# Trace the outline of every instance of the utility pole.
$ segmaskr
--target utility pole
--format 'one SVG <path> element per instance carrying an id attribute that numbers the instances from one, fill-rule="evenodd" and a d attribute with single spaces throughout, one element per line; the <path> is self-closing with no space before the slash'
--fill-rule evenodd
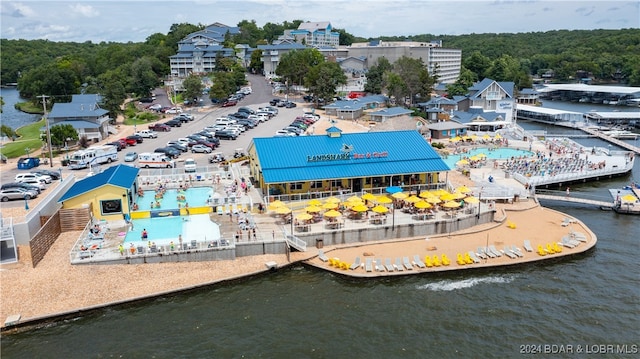
<path id="1" fill-rule="evenodd" d="M 49 121 L 47 116 L 46 105 L 46 98 L 50 97 L 48 96 L 47 96 L 43 94 L 43 95 L 39 96 L 42 98 L 43 107 L 43 111 L 46 127 L 47 145 L 49 153 L 49 163 L 51 168 L 53 168 L 53 157 L 52 153 L 51 136 L 50 132 Z"/>

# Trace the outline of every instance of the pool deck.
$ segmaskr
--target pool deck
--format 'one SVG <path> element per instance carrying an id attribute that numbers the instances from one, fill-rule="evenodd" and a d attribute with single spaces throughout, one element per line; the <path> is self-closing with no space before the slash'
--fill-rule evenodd
<path id="1" fill-rule="evenodd" d="M 351 265 L 358 256 L 364 264 L 368 258 L 385 260 L 408 257 L 412 263 L 415 255 L 423 261 L 425 257 L 446 254 L 451 261 L 451 265 L 427 268 L 420 268 L 413 264 L 411 269 L 367 272 L 362 266 L 352 269 L 341 269 L 319 259 L 317 248 L 308 248 L 306 252 L 291 252 L 289 256 L 285 254 L 272 254 L 243 257 L 228 261 L 215 261 L 101 265 L 71 265 L 68 253 L 82 232 L 67 232 L 60 235 L 45 257 L 36 268 L 32 268 L 28 248 L 18 247 L 20 262 L 1 266 L 0 279 L 3 284 L 0 294 L 0 317 L 13 319 L 2 324 L 2 331 L 26 329 L 63 318 L 77 317 L 108 306 L 128 303 L 201 287 L 229 282 L 236 279 L 270 272 L 275 268 L 283 268 L 294 264 L 303 263 L 320 269 L 354 277 L 370 278 L 413 274 L 426 275 L 430 272 L 437 272 L 514 265 L 555 259 L 585 252 L 596 246 L 597 238 L 585 224 L 562 213 L 539 206 L 533 199 L 510 203 L 497 203 L 495 221 L 461 231 L 456 231 L 443 235 L 352 245 L 328 245 L 321 248 L 327 257 Z M 505 255 L 471 264 L 457 264 L 457 255 L 494 245 L 500 252 L 506 245 L 519 247 L 524 257 L 509 258 Z M 483 180 L 488 173 L 499 173 L 493 168 L 472 169 L 470 178 L 452 170 L 448 179 L 456 185 L 478 186 L 472 179 Z M 540 255 L 536 252 L 538 247 L 558 242 L 570 235 L 585 237 L 574 249 L 563 247 L 561 253 Z M 275 218 L 268 215 L 260 215 L 256 221 L 261 231 L 268 233 L 276 228 L 281 229 Z M 523 189 L 521 183 L 504 176 L 494 176 L 501 186 Z M 529 240 L 534 252 L 524 251 L 524 240 Z M 251 201 L 255 202 L 260 195 L 250 193 Z"/>

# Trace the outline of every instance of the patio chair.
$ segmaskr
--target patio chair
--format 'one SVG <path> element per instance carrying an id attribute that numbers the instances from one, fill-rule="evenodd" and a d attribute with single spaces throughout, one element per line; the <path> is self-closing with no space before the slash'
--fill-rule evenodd
<path id="1" fill-rule="evenodd" d="M 373 259 L 371 258 L 366 258 L 365 265 L 365 271 L 368 272 L 372 272 L 373 269 L 372 266 Z"/>
<path id="2" fill-rule="evenodd" d="M 403 257 L 403 263 L 404 267 L 408 270 L 412 270 L 413 268 L 413 267 L 410 261 L 409 262 L 409 257 Z"/>
<path id="3" fill-rule="evenodd" d="M 358 257 L 356 257 L 355 261 L 349 268 L 349 269 L 354 270 L 361 266 L 361 259 L 358 255 Z"/>
<path id="4" fill-rule="evenodd" d="M 385 267 L 388 272 L 393 272 L 394 270 L 394 266 L 393 268 L 392 262 L 390 258 L 386 258 L 388 259 L 385 259 Z"/>
<path id="5" fill-rule="evenodd" d="M 318 252 L 318 257 L 321 261 L 326 262 L 328 261 L 328 257 L 327 257 L 322 249 L 319 249 Z"/>
<path id="6" fill-rule="evenodd" d="M 420 268 L 425 268 L 426 266 L 424 262 L 420 259 L 419 255 L 414 255 L 414 261 L 413 261 L 415 265 L 416 265 Z"/>
<path id="7" fill-rule="evenodd" d="M 529 240 L 524 240 L 524 249 L 528 252 L 533 252 L 533 246 L 532 248 L 531 244 Z"/>

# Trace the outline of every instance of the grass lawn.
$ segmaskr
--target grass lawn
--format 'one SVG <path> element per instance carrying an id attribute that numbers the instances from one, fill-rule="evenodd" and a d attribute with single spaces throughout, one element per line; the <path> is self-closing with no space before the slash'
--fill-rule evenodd
<path id="1" fill-rule="evenodd" d="M 28 148 L 28 154 L 43 147 L 43 142 L 40 138 L 40 129 L 46 124 L 44 119 L 37 122 L 18 128 L 16 132 L 19 137 L 16 141 L 6 142 L 0 150 L 0 152 L 9 158 L 15 158 L 25 156 Z"/>

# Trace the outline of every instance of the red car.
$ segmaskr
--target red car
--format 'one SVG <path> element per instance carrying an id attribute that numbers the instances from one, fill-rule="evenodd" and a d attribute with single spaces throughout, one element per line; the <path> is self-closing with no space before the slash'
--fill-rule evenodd
<path id="1" fill-rule="evenodd" d="M 123 141 L 129 146 L 135 146 L 137 143 L 136 139 L 132 138 L 123 138 L 118 141 Z"/>
<path id="2" fill-rule="evenodd" d="M 233 100 L 226 100 L 222 105 L 222 107 L 229 107 L 237 105 L 237 101 Z"/>
<path id="3" fill-rule="evenodd" d="M 155 131 L 158 132 L 167 132 L 171 131 L 171 127 L 167 125 L 159 123 L 155 124 L 149 125 L 149 130 Z"/>

